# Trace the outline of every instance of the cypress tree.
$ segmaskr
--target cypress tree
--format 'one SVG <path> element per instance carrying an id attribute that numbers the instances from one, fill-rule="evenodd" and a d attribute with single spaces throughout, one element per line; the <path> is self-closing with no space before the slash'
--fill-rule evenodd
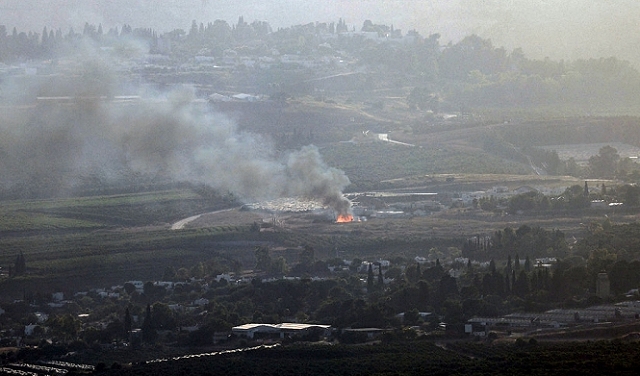
<path id="1" fill-rule="evenodd" d="M 129 308 L 127 307 L 125 311 L 124 322 L 125 339 L 129 340 L 130 335 L 132 328 L 132 318 L 130 314 Z"/>
<path id="2" fill-rule="evenodd" d="M 20 253 L 17 257 L 14 266 L 14 272 L 16 276 L 23 275 L 26 273 L 26 261 L 22 252 L 20 252 Z"/>
<path id="3" fill-rule="evenodd" d="M 505 272 L 504 288 L 505 294 L 508 295 L 510 294 L 511 290 L 510 281 L 510 277 L 508 271 L 506 274 Z"/>
<path id="4" fill-rule="evenodd" d="M 584 197 L 589 197 L 589 190 L 587 181 L 585 181 L 584 186 Z"/>
<path id="5" fill-rule="evenodd" d="M 530 290 L 528 277 L 524 270 L 522 271 L 521 271 L 519 276 L 514 287 L 514 291 L 518 296 L 522 297 L 526 296 L 529 292 Z"/>
<path id="6" fill-rule="evenodd" d="M 147 304 L 146 312 L 145 316 L 144 321 L 141 328 L 142 330 L 142 337 L 143 341 L 148 342 L 154 342 L 157 337 L 157 333 L 155 329 L 152 321 L 152 317 L 151 308 L 150 304 Z"/>
<path id="7" fill-rule="evenodd" d="M 368 271 L 367 284 L 367 291 L 370 292 L 372 291 L 374 283 L 374 275 L 372 265 L 373 264 L 369 263 Z"/>

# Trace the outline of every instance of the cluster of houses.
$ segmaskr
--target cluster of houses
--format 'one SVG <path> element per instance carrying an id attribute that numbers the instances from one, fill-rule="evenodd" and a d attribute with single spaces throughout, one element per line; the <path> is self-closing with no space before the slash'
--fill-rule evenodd
<path id="1" fill-rule="evenodd" d="M 196 284 L 204 292 L 208 291 L 212 284 L 217 283 L 244 284 L 251 283 L 257 276 L 253 274 L 236 275 L 232 273 L 223 273 L 216 276 L 209 282 L 205 280 L 192 278 L 188 281 L 165 281 L 145 282 L 138 280 L 128 281 L 121 285 L 115 285 L 108 288 L 97 288 L 86 291 L 75 292 L 71 298 L 66 297 L 64 292 L 56 292 L 51 294 L 46 303 L 37 304 L 29 303 L 30 310 L 29 315 L 35 320 L 24 326 L 23 333 L 7 332 L 0 333 L 1 338 L 11 338 L 19 345 L 23 337 L 28 337 L 45 330 L 50 313 L 61 312 L 66 312 L 66 307 L 74 305 L 85 297 L 90 297 L 94 299 L 118 299 L 126 292 L 130 294 L 134 292 L 141 294 L 147 289 L 152 288 L 171 292 L 180 287 L 185 288 L 192 284 Z M 253 338 L 253 333 L 267 332 L 271 335 L 276 332 L 290 338 L 295 333 L 302 334 L 320 328 L 328 331 L 328 326 L 317 326 L 292 323 L 287 323 L 269 328 L 261 323 L 259 327 L 235 327 L 233 332 L 244 337 Z M 196 313 L 203 310 L 211 301 L 203 296 L 188 302 L 171 304 L 167 307 L 176 313 L 185 314 Z M 263 283 L 273 282 L 279 280 L 297 280 L 301 277 L 290 277 L 284 276 L 279 278 L 269 277 L 260 278 Z M 382 265 L 386 271 L 391 263 L 386 260 L 375 261 L 376 269 Z M 366 271 L 371 263 L 365 261 L 359 266 L 358 271 Z M 81 313 L 76 317 L 86 323 L 90 315 L 85 313 Z M 349 269 L 343 266 L 338 268 L 334 267 L 328 269 L 336 272 Z M 135 323 L 140 323 L 143 318 L 133 315 L 131 320 Z M 94 326 L 97 324 L 103 329 L 109 326 L 107 322 L 89 324 Z M 198 330 L 198 326 L 181 328 L 181 330 L 188 331 Z M 322 280 L 327 278 L 321 277 L 311 277 L 311 280 Z M 0 307 L 0 316 L 6 313 Z M 18 303 L 27 301 L 13 301 Z M 348 265 L 351 261 L 345 261 Z"/>
<path id="2" fill-rule="evenodd" d="M 378 192 L 360 193 L 348 197 L 352 200 L 354 215 L 363 218 L 401 218 L 420 217 L 452 207 L 471 207 L 481 199 L 492 198 L 498 200 L 507 199 L 514 196 L 531 192 L 537 192 L 549 196 L 559 196 L 565 191 L 565 187 L 544 187 L 520 186 L 514 189 L 504 186 L 496 186 L 486 190 L 453 192 L 455 193 L 409 192 L 402 193 Z M 617 202 L 609 203 L 602 200 L 592 200 L 589 205 L 594 209 L 615 209 L 623 204 Z"/>
<path id="3" fill-rule="evenodd" d="M 640 318 L 640 301 L 629 301 L 615 304 L 602 305 L 581 309 L 556 309 L 541 313 L 514 313 L 499 317 L 475 317 L 467 321 L 464 327 L 464 332 L 469 335 L 482 337 L 492 332 L 519 333 L 537 332 L 579 325 L 594 324 L 619 320 Z M 184 287 L 192 283 L 196 284 L 205 291 L 210 288 L 210 284 L 204 280 L 193 279 L 185 282 L 159 281 L 153 282 L 131 281 L 106 289 L 95 289 L 85 292 L 75 292 L 73 299 L 65 299 L 65 294 L 61 292 L 53 293 L 44 312 L 39 310 L 42 306 L 30 305 L 33 309 L 32 315 L 35 321 L 25 325 L 23 333 L 12 333 L 11 338 L 19 345 L 24 338 L 46 330 L 49 314 L 65 307 L 87 296 L 106 299 L 119 298 L 123 291 L 143 293 L 146 289 L 159 288 L 172 291 L 180 286 Z M 326 338 L 339 333 L 356 335 L 360 338 L 374 339 L 386 332 L 385 328 L 375 328 L 343 329 L 339 332 L 329 325 L 286 322 L 278 324 L 250 323 L 233 327 L 230 333 L 216 333 L 213 339 L 214 343 L 228 339 L 229 335 L 252 340 L 271 340 L 301 338 Z M 201 297 L 187 303 L 168 305 L 169 309 L 179 314 L 188 314 L 203 311 L 210 302 L 207 298 Z M 250 283 L 256 276 L 243 275 L 237 277 L 231 273 L 224 273 L 216 276 L 210 283 Z M 371 268 L 376 272 L 389 269 L 391 263 L 387 260 L 364 261 L 357 268 L 358 273 L 365 273 Z M 598 295 L 605 299 L 609 293 L 609 286 L 607 276 L 598 275 Z M 88 323 L 89 315 L 81 312 L 77 318 L 91 326 L 100 325 L 103 330 L 109 323 Z M 537 267 L 547 267 L 557 260 L 549 258 L 536 260 Z M 418 312 L 423 321 L 433 321 L 432 312 Z M 467 265 L 471 260 L 464 258 L 457 258 L 453 264 Z M 181 331 L 194 331 L 200 329 L 196 325 L 192 327 L 181 327 Z M 416 257 L 415 261 L 419 263 L 429 262 L 423 257 Z M 345 270 L 350 266 L 346 263 L 333 271 Z M 142 317 L 132 316 L 132 321 L 140 324 Z M 278 280 L 274 278 L 262 278 L 263 283 Z M 404 312 L 395 316 L 403 323 Z M 456 278 L 456 270 L 452 267 L 449 273 Z M 10 333 L 2 333 L 4 341 Z M 297 277 L 282 277 L 286 279 L 297 279 Z M 442 330 L 449 330 L 443 323 Z M 367 281 L 362 279 L 363 289 Z M 0 309 L 0 315 L 5 314 L 4 310 Z M 485 263 L 478 266 L 489 266 Z M 385 278 L 385 283 L 391 281 Z M 316 280 L 323 279 L 315 276 Z"/>
<path id="4" fill-rule="evenodd" d="M 367 218 L 404 218 L 425 216 L 452 206 L 471 206 L 475 200 L 491 197 L 498 198 L 505 198 L 532 191 L 542 191 L 542 188 L 538 189 L 526 186 L 511 190 L 507 187 L 494 187 L 489 190 L 483 191 L 463 192 L 455 193 L 411 192 L 402 193 L 378 192 L 361 193 L 356 196 L 351 197 L 354 215 Z M 555 192 L 548 189 L 544 189 L 545 194 Z"/>

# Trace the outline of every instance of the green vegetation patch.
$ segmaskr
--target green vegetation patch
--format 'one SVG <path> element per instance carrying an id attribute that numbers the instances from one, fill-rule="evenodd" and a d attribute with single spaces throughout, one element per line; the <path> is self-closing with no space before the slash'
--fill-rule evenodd
<path id="1" fill-rule="evenodd" d="M 4 208 L 0 210 L 1 221 L 0 219 L 0 231 L 19 231 L 39 229 L 45 230 L 64 229 L 87 229 L 99 227 L 103 225 L 93 221 L 61 217 L 53 215 L 36 212 L 20 211 L 3 210 Z"/>
<path id="2" fill-rule="evenodd" d="M 328 164 L 344 170 L 354 186 L 358 188 L 378 185 L 381 181 L 416 175 L 420 175 L 444 173 L 463 173 L 526 174 L 531 171 L 524 165 L 492 156 L 486 153 L 458 151 L 453 149 L 447 149 L 401 146 L 380 142 L 359 144 L 347 143 L 333 145 L 322 149 L 322 154 Z"/>
<path id="3" fill-rule="evenodd" d="M 42 200 L 16 201 L 8 201 L 0 202 L 0 231 L 48 230 L 55 229 L 86 229 L 116 226 L 131 226 L 157 224 L 162 224 L 185 217 L 194 213 L 203 212 L 218 204 L 205 199 L 191 190 L 185 189 L 142 193 Z"/>

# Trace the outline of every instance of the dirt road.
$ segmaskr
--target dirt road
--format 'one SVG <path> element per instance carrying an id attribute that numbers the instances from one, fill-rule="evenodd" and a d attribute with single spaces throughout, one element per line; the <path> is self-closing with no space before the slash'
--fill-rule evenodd
<path id="1" fill-rule="evenodd" d="M 171 226 L 171 230 L 180 230 L 184 228 L 187 224 L 199 218 L 203 215 L 208 214 L 214 214 L 218 213 L 227 212 L 239 209 L 236 207 L 233 208 L 225 209 L 211 212 L 207 213 L 200 214 L 186 218 L 176 222 Z"/>

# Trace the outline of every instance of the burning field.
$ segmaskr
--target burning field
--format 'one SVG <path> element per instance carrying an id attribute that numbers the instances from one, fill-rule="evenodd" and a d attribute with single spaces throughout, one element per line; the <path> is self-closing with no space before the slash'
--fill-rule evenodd
<path id="1" fill-rule="evenodd" d="M 346 223 L 354 221 L 354 218 L 352 214 L 339 214 L 336 219 L 336 222 L 339 223 Z"/>
<path id="2" fill-rule="evenodd" d="M 270 200 L 262 202 L 247 204 L 242 207 L 242 210 L 259 211 L 263 211 L 276 214 L 291 213 L 302 214 L 307 213 L 314 216 L 326 218 L 327 222 L 345 223 L 354 221 L 354 217 L 351 211 L 350 202 L 345 198 L 347 205 L 343 206 L 346 208 L 343 212 L 338 212 L 334 207 L 323 204 L 322 202 L 314 199 L 296 198 L 277 198 L 279 199 Z"/>

